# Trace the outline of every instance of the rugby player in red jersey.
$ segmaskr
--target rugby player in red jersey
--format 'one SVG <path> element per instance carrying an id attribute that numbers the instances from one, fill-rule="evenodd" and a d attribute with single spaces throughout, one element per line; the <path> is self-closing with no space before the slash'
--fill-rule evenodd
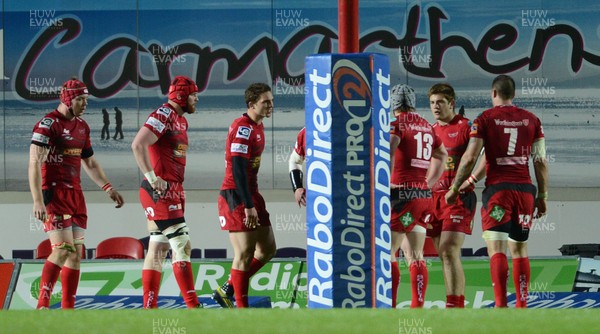
<path id="1" fill-rule="evenodd" d="M 427 232 L 433 241 L 442 263 L 446 292 L 446 308 L 464 308 L 465 277 L 461 261 L 461 249 L 466 235 L 470 235 L 472 231 L 472 225 L 476 207 L 476 196 L 473 190 L 478 179 L 483 177 L 484 169 L 479 170 L 482 175 L 473 175 L 468 179 L 472 186 L 462 193 L 456 203 L 451 205 L 446 203 L 444 196 L 452 183 L 462 156 L 468 144 L 471 125 L 469 120 L 455 112 L 456 95 L 452 86 L 446 83 L 440 83 L 432 86 L 428 92 L 431 111 L 436 121 L 433 125 L 433 129 L 444 145 L 449 155 L 444 166 L 444 171 L 440 179 L 432 189 L 434 208 L 430 223 L 431 227 Z"/>
<path id="2" fill-rule="evenodd" d="M 306 156 L 306 141 L 305 137 L 306 129 L 304 126 L 298 133 L 294 149 L 290 155 L 289 162 L 289 172 L 295 199 L 299 206 L 306 206 L 306 191 L 303 185 L 303 180 L 302 165 Z"/>
<path id="3" fill-rule="evenodd" d="M 33 199 L 33 216 L 42 221 L 52 246 L 52 251 L 43 266 L 37 308 L 49 308 L 50 297 L 60 274 L 62 289 L 61 307 L 65 309 L 74 308 L 80 272 L 80 264 L 87 225 L 87 209 L 81 186 L 80 172 L 82 166 L 90 178 L 107 193 L 119 209 L 124 203 L 123 198 L 112 186 L 99 163 L 95 158 L 90 139 L 90 127 L 81 117 L 85 112 L 88 102 L 88 91 L 84 83 L 73 78 L 64 83 L 60 95 L 60 103 L 57 109 L 43 117 L 34 127 L 30 149 L 30 155 L 28 171 L 30 189 Z"/>
<path id="4" fill-rule="evenodd" d="M 485 147 L 486 167 L 486 186 L 482 198 L 482 213 L 483 236 L 486 242 L 490 259 L 491 276 L 494 289 L 496 307 L 507 307 L 506 291 L 508 272 L 507 247 L 512 257 L 513 276 L 516 292 L 516 307 L 523 308 L 527 307 L 527 300 L 530 272 L 527 245 L 532 219 L 546 214 L 547 187 L 548 177 L 545 143 L 541 122 L 538 117 L 526 110 L 517 107 L 512 103 L 515 95 L 515 82 L 509 75 L 499 75 L 493 80 L 491 92 L 493 108 L 486 110 L 475 119 L 471 128 L 469 145 L 463 156 L 452 186 L 445 196 L 446 200 L 449 204 L 456 203 L 459 192 L 459 188 L 471 173 L 481 149 Z M 537 183 L 537 188 L 533 185 L 529 171 L 529 162 L 531 156 Z"/>
<path id="5" fill-rule="evenodd" d="M 397 262 L 396 255 L 402 244 L 403 253 L 410 270 L 412 293 L 411 308 L 423 307 L 428 280 L 428 273 L 426 264 L 423 257 L 423 250 L 426 234 L 426 226 L 431 216 L 433 203 L 430 189 L 442 174 L 447 153 L 441 141 L 435 134 L 432 127 L 428 122 L 415 112 L 416 97 L 412 87 L 405 85 L 395 85 L 391 91 L 391 107 L 397 118 L 391 125 L 390 149 L 392 162 L 392 215 L 391 220 L 392 242 L 391 251 L 392 273 L 392 304 L 395 308 L 400 277 L 400 273 Z M 408 242 L 403 244 L 405 237 Z"/>
<path id="6" fill-rule="evenodd" d="M 184 215 L 185 207 L 185 194 L 183 186 L 188 146 L 188 123 L 184 114 L 194 114 L 198 98 L 198 88 L 194 81 L 185 76 L 176 76 L 169 87 L 168 101 L 150 114 L 145 123 L 138 132 L 132 143 L 132 149 L 137 163 L 145 178 L 142 182 L 139 193 L 140 201 L 147 218 L 147 227 L 150 234 L 149 244 L 142 271 L 143 301 L 143 308 L 157 308 L 157 304 L 163 264 L 168 251 L 172 249 L 172 265 L 174 274 L 187 308 L 197 308 L 202 307 L 198 300 L 195 288 L 190 258 L 191 252 L 191 243 Z"/>
<path id="7" fill-rule="evenodd" d="M 236 307 L 241 308 L 248 307 L 248 293 L 250 277 L 274 256 L 276 252 L 276 244 L 265 202 L 258 189 L 257 175 L 260 167 L 262 153 L 265 146 L 265 140 L 263 119 L 270 117 L 273 111 L 273 95 L 269 86 L 262 83 L 253 83 L 245 90 L 245 99 L 247 112 L 235 120 L 231 125 L 227 136 L 225 156 L 226 166 L 224 179 L 218 199 L 219 219 L 222 230 L 229 231 L 229 238 L 234 251 L 234 256 L 229 280 L 213 292 L 213 298 L 223 307 L 233 307 L 230 298 L 235 295 Z"/>

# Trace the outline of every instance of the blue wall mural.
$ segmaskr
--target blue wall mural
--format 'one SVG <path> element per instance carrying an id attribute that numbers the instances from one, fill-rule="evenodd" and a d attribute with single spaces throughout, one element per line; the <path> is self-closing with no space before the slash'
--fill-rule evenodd
<path id="1" fill-rule="evenodd" d="M 87 83 L 92 96 L 85 117 L 92 129 L 94 148 L 107 173 L 120 188 L 135 189 L 139 183 L 139 173 L 130 152 L 130 143 L 146 116 L 164 100 L 171 77 L 182 74 L 195 78 L 201 92 L 197 114 L 188 116 L 191 128 L 187 179 L 188 189 L 214 189 L 219 187 L 223 174 L 223 151 L 227 129 L 232 120 L 244 111 L 243 91 L 250 82 L 266 82 L 273 85 L 276 111 L 265 125 L 268 136 L 260 174 L 262 188 L 288 188 L 287 159 L 292 150 L 296 134 L 304 123 L 304 58 L 309 54 L 337 52 L 337 1 L 228 1 L 180 1 L 176 2 L 120 0 L 67 2 L 4 0 L 2 20 L 3 92 L 2 96 L 0 190 L 27 190 L 27 160 L 32 126 L 46 113 L 56 107 L 61 84 L 73 75 Z M 472 118 L 490 106 L 489 89 L 492 78 L 501 73 L 513 75 L 518 87 L 515 103 L 536 113 L 542 120 L 546 133 L 552 186 L 600 186 L 595 167 L 600 161 L 600 150 L 597 144 L 600 133 L 598 86 L 600 71 L 600 4 L 590 0 L 577 1 L 577 7 L 565 2 L 535 1 L 519 4 L 506 0 L 483 6 L 480 1 L 438 1 L 363 0 L 360 6 L 360 51 L 383 53 L 390 58 L 393 83 L 406 82 L 416 87 L 419 112 L 431 120 L 426 93 L 429 86 L 441 81 L 453 84 L 458 94 L 457 105 L 465 107 L 467 117 Z M 101 140 L 102 108 L 109 112 L 111 137 L 115 126 L 115 107 L 123 112 L 124 139 Z"/>

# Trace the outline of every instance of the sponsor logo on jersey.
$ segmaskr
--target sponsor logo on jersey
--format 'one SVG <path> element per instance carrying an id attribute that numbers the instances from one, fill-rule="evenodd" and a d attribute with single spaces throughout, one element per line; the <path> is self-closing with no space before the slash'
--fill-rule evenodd
<path id="1" fill-rule="evenodd" d="M 249 139 L 250 137 L 251 132 L 251 128 L 244 126 L 239 126 L 237 130 L 236 137 L 237 138 Z"/>
<path id="2" fill-rule="evenodd" d="M 159 115 L 161 115 L 167 117 L 171 114 L 172 111 L 173 110 L 167 107 L 161 107 L 155 112 Z"/>
<path id="3" fill-rule="evenodd" d="M 431 128 L 428 126 L 424 126 L 416 124 L 410 124 L 409 122 L 408 126 L 411 130 L 416 131 L 430 133 L 432 132 Z"/>
<path id="4" fill-rule="evenodd" d="M 475 123 L 473 123 L 471 127 L 470 135 L 476 135 L 478 132 L 478 125 Z"/>
<path id="5" fill-rule="evenodd" d="M 82 152 L 82 149 L 80 148 L 66 148 L 63 150 L 63 154 L 69 156 L 80 156 Z"/>
<path id="6" fill-rule="evenodd" d="M 169 205 L 168 207 L 168 211 L 175 211 L 180 210 L 182 209 L 182 205 L 179 203 L 177 204 Z"/>
<path id="7" fill-rule="evenodd" d="M 258 142 L 260 142 L 262 139 L 260 134 L 257 134 L 257 138 L 256 136 Z"/>
<path id="8" fill-rule="evenodd" d="M 184 157 L 186 156 L 186 152 L 188 149 L 188 145 L 186 144 L 177 144 L 173 152 L 175 157 Z"/>
<path id="9" fill-rule="evenodd" d="M 458 132 L 453 132 L 455 133 L 448 133 L 448 137 L 451 138 L 456 138 L 458 136 Z"/>
<path id="10" fill-rule="evenodd" d="M 248 145 L 237 143 L 232 143 L 230 150 L 231 153 L 238 153 L 247 154 L 248 152 Z"/>
<path id="11" fill-rule="evenodd" d="M 411 159 L 411 166 L 416 168 L 425 169 L 429 168 L 429 162 L 428 160 L 416 159 Z"/>
<path id="12" fill-rule="evenodd" d="M 33 133 L 32 137 L 32 141 L 38 142 L 44 144 L 49 144 L 50 137 L 49 139 L 49 137 L 39 133 Z"/>
<path id="13" fill-rule="evenodd" d="M 70 130 L 66 129 L 63 129 L 63 132 L 62 137 L 66 140 L 73 140 L 73 138 L 70 134 Z"/>
<path id="14" fill-rule="evenodd" d="M 526 119 L 525 119 L 522 121 L 512 121 L 504 120 L 494 119 L 495 124 L 499 126 L 515 127 L 520 126 L 527 126 L 529 121 Z M 527 122 L 527 124 L 524 123 Z"/>
<path id="15" fill-rule="evenodd" d="M 161 133 L 163 132 L 165 128 L 165 124 L 163 123 L 159 120 L 153 117 L 149 117 L 145 124 L 147 124 L 153 128 L 156 132 Z"/>
<path id="16" fill-rule="evenodd" d="M 43 118 L 39 123 L 39 128 L 50 128 L 51 126 L 54 122 L 54 120 L 50 118 Z"/>
<path id="17" fill-rule="evenodd" d="M 223 216 L 219 216 L 219 220 L 221 227 L 224 227 L 226 224 L 226 218 Z"/>
<path id="18" fill-rule="evenodd" d="M 451 213 L 450 218 L 451 219 L 453 223 L 460 223 L 464 218 L 464 216 L 460 215 L 452 215 Z"/>
<path id="19" fill-rule="evenodd" d="M 261 158 L 261 156 L 257 156 L 250 160 L 250 164 L 252 169 L 257 170 L 260 168 Z"/>

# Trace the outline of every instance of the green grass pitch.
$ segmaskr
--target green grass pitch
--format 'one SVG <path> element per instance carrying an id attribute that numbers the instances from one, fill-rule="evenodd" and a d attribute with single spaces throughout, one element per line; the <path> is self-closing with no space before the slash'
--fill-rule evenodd
<path id="1" fill-rule="evenodd" d="M 331 309 L 325 310 L 255 309 L 233 310 L 200 309 L 196 310 L 86 310 L 65 311 L 55 310 L 31 311 L 0 311 L 0 333 L 72 333 L 85 334 L 92 333 L 203 334 L 208 333 L 259 334 L 283 333 L 287 334 L 304 333 L 312 334 L 331 333 L 392 333 L 396 334 L 487 333 L 597 333 L 600 328 L 600 311 L 593 309 L 580 310 L 576 309 L 482 309 L 422 310 Z"/>

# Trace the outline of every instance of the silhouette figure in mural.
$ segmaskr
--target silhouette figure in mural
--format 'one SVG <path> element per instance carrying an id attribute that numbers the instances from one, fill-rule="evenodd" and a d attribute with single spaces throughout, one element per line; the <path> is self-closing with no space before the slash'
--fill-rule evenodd
<path id="1" fill-rule="evenodd" d="M 115 120 L 116 124 L 115 133 L 113 137 L 114 140 L 117 140 L 117 136 L 119 136 L 119 140 L 122 140 L 124 137 L 122 129 L 122 113 L 118 107 L 114 107 L 115 112 L 116 112 L 115 116 Z"/>
<path id="2" fill-rule="evenodd" d="M 101 138 L 102 140 L 106 139 L 106 140 L 110 139 L 109 127 L 110 123 L 109 118 L 109 114 L 105 108 L 102 109 L 103 119 L 103 126 L 101 134 Z"/>

